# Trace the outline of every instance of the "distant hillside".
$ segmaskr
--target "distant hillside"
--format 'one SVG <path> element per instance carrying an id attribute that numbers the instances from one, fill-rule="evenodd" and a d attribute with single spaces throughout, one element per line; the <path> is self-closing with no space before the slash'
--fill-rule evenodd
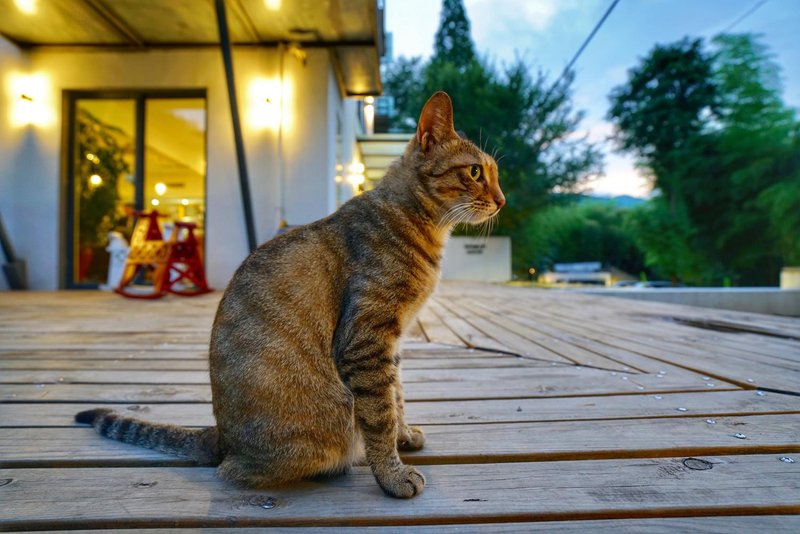
<path id="1" fill-rule="evenodd" d="M 640 205 L 646 201 L 646 199 L 635 197 L 628 195 L 609 196 L 597 195 L 580 195 L 578 202 L 583 203 L 596 203 L 611 204 L 620 208 L 632 208 Z"/>

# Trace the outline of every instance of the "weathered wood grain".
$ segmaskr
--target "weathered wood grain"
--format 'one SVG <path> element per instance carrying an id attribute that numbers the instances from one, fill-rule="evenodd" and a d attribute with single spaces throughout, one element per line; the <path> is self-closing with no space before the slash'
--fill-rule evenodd
<path id="1" fill-rule="evenodd" d="M 792 514 L 800 512 L 800 466 L 779 461 L 780 454 L 704 457 L 712 469 L 694 470 L 685 466 L 682 458 L 506 463 L 487 465 L 439 465 L 422 467 L 428 481 L 424 494 L 406 502 L 385 497 L 366 468 L 357 468 L 352 475 L 331 479 L 305 482 L 262 491 L 238 490 L 218 481 L 211 468 L 144 468 L 26 469 L 0 470 L 0 479 L 9 481 L 0 488 L 0 527 L 17 529 L 94 527 L 237 526 L 392 525 L 452 522 L 476 522 L 619 518 L 623 513 L 631 517 L 669 517 L 692 515 Z M 267 497 L 272 497 L 274 506 L 264 507 Z"/>
<path id="2" fill-rule="evenodd" d="M 487 399 L 440 402 L 409 401 L 406 405 L 406 414 L 410 423 L 427 425 L 561 421 L 589 421 L 607 419 L 638 419 L 664 417 L 706 417 L 769 414 L 800 414 L 800 397 L 774 394 L 757 395 L 754 391 L 709 391 L 686 393 L 675 393 L 554 398 L 512 399 Z M 72 403 L 45 402 L 31 403 L 0 403 L 0 427 L 54 427 L 75 426 L 73 418 L 78 411 L 98 407 L 101 403 L 96 400 Z M 188 403 L 139 404 L 104 404 L 124 413 L 158 422 L 164 422 L 189 426 L 209 426 L 214 424 L 210 403 L 205 402 Z"/>
<path id="3" fill-rule="evenodd" d="M 679 377 L 648 375 L 627 375 L 584 368 L 566 367 L 543 367 L 539 368 L 473 369 L 440 369 L 410 370 L 404 373 L 404 389 L 407 399 L 413 401 L 433 400 L 437 401 L 452 400 L 529 398 L 650 393 L 657 394 L 680 391 L 704 391 L 708 389 L 705 382 L 699 376 L 691 382 Z M 93 399 L 99 402 L 125 402 L 136 403 L 159 402 L 210 402 L 210 386 L 199 381 L 198 372 L 159 372 L 125 371 L 113 376 L 118 382 L 82 383 L 83 379 L 98 382 L 101 371 L 92 371 L 83 377 L 76 375 L 77 371 L 69 373 L 52 373 L 48 376 L 53 382 L 19 383 L 4 383 L 0 388 L 0 402 L 46 401 L 51 402 L 78 402 Z M 717 384 L 715 390 L 739 389 Z M 78 379 L 76 383 L 68 382 Z"/>
<path id="4" fill-rule="evenodd" d="M 575 533 L 610 533 L 671 534 L 678 532 L 690 532 L 700 534 L 750 534 L 757 531 L 773 533 L 800 531 L 800 515 L 760 515 L 758 516 L 674 517 L 668 518 L 556 521 L 472 524 L 426 525 L 379 527 L 349 527 L 347 532 L 366 533 L 416 533 L 459 534 L 487 533 L 520 534 L 529 532 L 558 534 Z M 165 531 L 160 529 L 121 529 L 101 530 L 68 530 L 70 534 L 159 534 Z M 296 527 L 291 530 L 292 534 L 330 534 L 331 529 L 324 527 Z M 252 527 L 236 528 L 214 528 L 212 532 L 222 534 L 234 534 L 238 532 L 263 532 L 264 528 Z M 169 529 L 169 534 L 186 534 L 200 532 L 211 532 L 211 529 L 178 529 Z"/>
<path id="5" fill-rule="evenodd" d="M 401 455 L 411 463 L 426 464 L 528 462 L 625 458 L 645 458 L 683 456 L 753 454 L 775 452 L 800 453 L 800 414 L 725 417 L 715 417 L 712 425 L 702 417 L 649 419 L 599 420 L 590 422 L 513 423 L 477 425 L 444 425 L 423 427 L 427 435 L 426 446 L 420 451 Z M 0 429 L 0 468 L 39 467 L 159 466 L 192 465 L 187 460 L 102 438 L 92 429 L 85 426 L 81 428 L 42 428 Z M 484 436 L 476 441 L 474 436 Z"/>

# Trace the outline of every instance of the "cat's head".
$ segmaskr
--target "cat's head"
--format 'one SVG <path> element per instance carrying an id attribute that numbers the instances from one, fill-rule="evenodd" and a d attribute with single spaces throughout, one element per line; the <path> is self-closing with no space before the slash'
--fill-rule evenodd
<path id="1" fill-rule="evenodd" d="M 452 102 L 446 92 L 436 92 L 428 101 L 421 112 L 415 139 L 411 141 L 419 161 L 420 177 L 431 200 L 441 207 L 442 223 L 449 224 L 461 222 L 478 224 L 496 215 L 505 203 L 505 198 L 498 181 L 498 169 L 495 160 L 472 142 L 458 135 L 454 128 Z"/>

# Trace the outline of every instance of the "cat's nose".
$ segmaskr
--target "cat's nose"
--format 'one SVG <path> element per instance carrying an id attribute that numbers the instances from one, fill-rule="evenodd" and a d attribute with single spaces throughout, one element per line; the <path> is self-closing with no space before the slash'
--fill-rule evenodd
<path id="1" fill-rule="evenodd" d="M 497 206 L 497 209 L 500 209 L 504 205 L 506 201 L 504 195 L 501 193 L 499 193 L 494 196 L 494 201 Z"/>

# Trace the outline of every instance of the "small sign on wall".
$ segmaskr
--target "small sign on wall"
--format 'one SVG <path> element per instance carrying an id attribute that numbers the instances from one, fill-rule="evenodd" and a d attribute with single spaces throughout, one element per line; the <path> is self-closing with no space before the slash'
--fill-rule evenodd
<path id="1" fill-rule="evenodd" d="M 509 237 L 505 236 L 482 238 L 455 236 L 450 238 L 446 246 L 442 266 L 442 279 L 451 280 L 462 280 L 492 282 L 505 282 L 511 280 L 511 241 Z"/>

